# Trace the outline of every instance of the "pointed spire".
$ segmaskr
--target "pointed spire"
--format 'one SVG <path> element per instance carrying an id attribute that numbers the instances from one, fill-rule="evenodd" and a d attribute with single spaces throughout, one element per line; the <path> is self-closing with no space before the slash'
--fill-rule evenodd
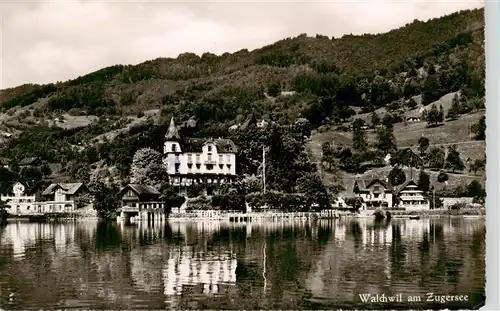
<path id="1" fill-rule="evenodd" d="M 166 139 L 180 139 L 180 136 L 178 132 L 174 122 L 174 118 L 172 116 L 168 130 L 165 136 Z"/>

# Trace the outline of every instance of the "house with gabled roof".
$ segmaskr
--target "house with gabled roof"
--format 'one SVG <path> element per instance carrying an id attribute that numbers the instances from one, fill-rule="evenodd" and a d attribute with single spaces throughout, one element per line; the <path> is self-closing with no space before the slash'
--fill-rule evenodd
<path id="1" fill-rule="evenodd" d="M 166 206 L 164 201 L 161 198 L 161 193 L 155 188 L 151 186 L 138 184 L 128 184 L 120 190 L 121 202 L 121 210 L 120 217 L 124 219 L 129 219 L 137 216 L 141 219 L 149 219 L 165 220 L 165 211 Z"/>
<path id="2" fill-rule="evenodd" d="M 163 165 L 169 176 L 169 182 L 182 193 L 186 193 L 189 186 L 197 183 L 216 184 L 232 182 L 236 177 L 236 158 L 237 148 L 232 140 L 220 138 L 215 139 L 213 138 L 204 139 L 196 138 L 182 138 L 179 133 L 172 116 L 168 130 L 165 136 L 163 155 Z M 211 186 L 207 190 L 211 195 Z"/>
<path id="3" fill-rule="evenodd" d="M 391 208 L 393 205 L 393 188 L 388 180 L 383 180 L 376 178 L 372 179 L 359 179 L 354 182 L 353 192 L 357 196 L 363 198 L 363 203 L 362 210 L 374 210 L 380 207 L 385 208 Z"/>
<path id="4" fill-rule="evenodd" d="M 28 157 L 22 159 L 18 162 L 18 166 L 21 167 L 36 166 L 41 164 L 41 162 L 40 158 L 36 157 Z"/>
<path id="5" fill-rule="evenodd" d="M 70 212 L 75 210 L 76 208 L 75 198 L 80 195 L 87 194 L 89 193 L 88 189 L 83 183 L 79 182 L 80 183 L 53 183 L 48 186 L 41 194 L 45 204 L 44 208 L 44 212 Z"/>
<path id="6" fill-rule="evenodd" d="M 397 198 L 395 201 L 395 207 L 404 208 L 408 211 L 413 211 L 430 210 L 430 205 L 428 199 L 424 195 L 424 191 L 420 190 L 416 182 L 412 179 L 406 181 L 395 189 L 394 193 Z"/>

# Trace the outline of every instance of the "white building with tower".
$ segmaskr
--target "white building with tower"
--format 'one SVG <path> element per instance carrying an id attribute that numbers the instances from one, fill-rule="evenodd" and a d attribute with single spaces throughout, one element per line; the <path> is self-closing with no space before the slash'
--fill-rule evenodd
<path id="1" fill-rule="evenodd" d="M 232 140 L 220 138 L 215 139 L 211 138 L 207 139 L 193 138 L 182 138 L 179 133 L 172 116 L 168 130 L 165 136 L 163 155 L 163 164 L 169 176 L 169 182 L 181 192 L 185 192 L 189 186 L 196 183 L 217 184 L 231 182 L 236 178 L 236 155 L 237 149 Z M 207 190 L 209 195 L 211 191 L 210 186 Z"/>
<path id="2" fill-rule="evenodd" d="M 14 215 L 20 215 L 31 214 L 36 213 L 35 202 L 35 195 L 29 194 L 27 192 L 27 188 L 25 184 L 21 182 L 15 182 L 12 188 L 12 192 L 8 194 L 1 195 L 0 199 L 6 202 L 9 207 L 7 210 L 8 213 Z"/>

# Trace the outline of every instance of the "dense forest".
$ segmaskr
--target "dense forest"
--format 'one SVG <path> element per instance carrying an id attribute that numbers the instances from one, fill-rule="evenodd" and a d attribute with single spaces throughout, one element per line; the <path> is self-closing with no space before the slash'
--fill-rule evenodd
<path id="1" fill-rule="evenodd" d="M 134 154 L 140 148 L 152 148 L 161 152 L 168 119 L 173 115 L 178 123 L 195 120 L 196 126 L 183 128 L 184 133 L 194 137 L 230 137 L 239 147 L 239 173 L 257 174 L 263 144 L 271 145 L 274 151 L 291 157 L 285 164 L 271 156 L 269 170 L 276 170 L 274 185 L 276 190 L 290 192 L 297 191 L 297 182 L 308 178 L 316 171 L 305 148 L 305 138 L 314 130 L 326 126 L 337 126 L 354 133 L 353 150 L 332 150 L 324 147 L 327 157 L 339 159 L 326 164 L 346 171 L 359 172 L 365 161 L 379 162 L 385 154 L 398 152 L 392 133 L 392 124 L 403 121 L 405 111 L 430 104 L 447 93 L 460 91 L 452 110 L 447 116 L 435 106 L 423 116 L 431 126 L 436 126 L 448 119 L 457 119 L 462 115 L 484 108 L 485 57 L 484 52 L 484 9 L 463 11 L 424 22 L 418 20 L 384 34 L 346 35 L 341 38 L 333 38 L 319 34 L 313 37 L 302 34 L 294 38 L 287 38 L 253 51 L 244 50 L 220 55 L 183 53 L 176 58 L 160 58 L 135 65 L 115 65 L 69 81 L 43 85 L 25 85 L 0 91 L 0 107 L 2 114 L 2 130 L 17 133 L 12 138 L 4 141 L 0 156 L 15 162 L 24 157 L 39 157 L 44 163 L 61 163 L 60 177 L 85 181 L 102 178 L 114 179 L 119 184 L 126 182 Z M 146 110 L 160 109 L 159 119 L 150 118 L 112 139 L 95 142 L 96 137 L 125 125 L 127 116 L 143 117 Z M 384 116 L 372 115 L 372 126 L 380 124 L 377 145 L 371 146 L 367 143 L 362 120 L 353 120 L 357 113 L 371 113 L 382 107 L 389 112 Z M 66 129 L 48 125 L 47 120 L 56 116 L 60 118 L 66 114 L 72 116 L 94 115 L 99 119 L 88 126 Z M 243 131 L 259 131 L 253 128 L 230 132 L 229 127 L 253 119 L 266 119 L 271 125 L 271 129 L 260 134 L 251 135 Z M 484 139 L 484 120 L 476 126 L 479 139 Z"/>

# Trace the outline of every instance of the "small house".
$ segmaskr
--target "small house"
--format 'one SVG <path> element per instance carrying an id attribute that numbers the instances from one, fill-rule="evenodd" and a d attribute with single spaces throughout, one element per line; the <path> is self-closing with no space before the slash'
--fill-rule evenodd
<path id="1" fill-rule="evenodd" d="M 393 203 L 393 198 L 392 187 L 390 182 L 381 180 L 376 178 L 371 180 L 359 179 L 355 181 L 353 191 L 357 196 L 362 198 L 364 202 L 362 208 L 364 210 L 374 210 L 380 207 L 384 208 L 388 208 L 392 207 Z"/>
<path id="2" fill-rule="evenodd" d="M 89 193 L 87 187 L 82 183 L 53 183 L 44 190 L 41 195 L 44 201 L 44 212 L 70 212 L 76 210 L 75 198 L 78 196 Z"/>
<path id="3" fill-rule="evenodd" d="M 161 193 L 153 187 L 145 185 L 135 184 L 129 184 L 120 190 L 120 194 L 122 206 L 132 207 L 140 209 L 153 208 L 164 208 L 164 203 L 160 200 Z"/>
<path id="4" fill-rule="evenodd" d="M 155 221 L 155 219 L 161 221 L 165 220 L 166 205 L 164 201 L 161 200 L 161 193 L 153 187 L 139 184 L 129 184 L 120 190 L 121 201 L 121 209 L 120 218 L 124 219 L 127 221 L 133 217 L 137 217 L 142 220 Z"/>
<path id="5" fill-rule="evenodd" d="M 429 202 L 425 197 L 423 191 L 418 188 L 418 186 L 414 180 L 410 179 L 405 182 L 401 185 L 397 187 L 395 191 L 395 195 L 397 198 L 396 203 L 394 207 L 403 208 L 408 211 L 414 211 L 429 210 L 430 207 Z"/>

